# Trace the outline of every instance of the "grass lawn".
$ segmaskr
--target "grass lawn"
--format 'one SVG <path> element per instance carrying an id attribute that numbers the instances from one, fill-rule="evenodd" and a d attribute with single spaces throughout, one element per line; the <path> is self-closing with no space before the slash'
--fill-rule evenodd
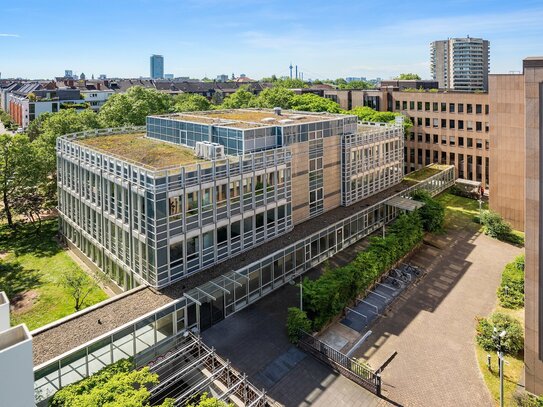
<path id="1" fill-rule="evenodd" d="M 58 245 L 54 238 L 58 229 L 56 220 L 44 221 L 40 234 L 36 234 L 34 226 L 21 226 L 16 232 L 12 232 L 5 224 L 0 226 L 0 290 L 6 292 L 12 303 L 13 307 L 11 318 L 12 325 L 26 323 L 30 330 L 34 329 L 75 312 L 73 299 L 68 292 L 60 283 L 61 276 L 66 272 L 73 273 L 85 273 L 70 257 L 64 248 Z M 85 306 L 92 305 L 109 297 L 99 288 L 95 288 L 86 301 Z"/>
<path id="2" fill-rule="evenodd" d="M 453 224 L 465 224 L 466 222 L 470 222 L 474 223 L 474 219 L 479 216 L 479 204 L 477 200 L 454 195 L 448 192 L 443 192 L 435 198 L 445 206 L 445 228 Z M 482 207 L 483 210 L 488 209 L 488 204 L 484 201 Z"/>
<path id="3" fill-rule="evenodd" d="M 523 371 L 523 354 L 515 356 L 506 355 L 504 366 L 504 406 L 516 406 L 513 396 Z M 487 364 L 487 355 L 489 353 L 476 344 L 476 353 L 479 367 L 484 379 L 485 383 L 497 405 L 499 404 L 499 385 L 498 362 L 496 353 L 490 353 L 492 358 L 492 371 L 489 371 Z M 508 314 L 520 320 L 524 326 L 524 309 L 511 310 L 499 306 L 493 311 L 496 311 Z"/>

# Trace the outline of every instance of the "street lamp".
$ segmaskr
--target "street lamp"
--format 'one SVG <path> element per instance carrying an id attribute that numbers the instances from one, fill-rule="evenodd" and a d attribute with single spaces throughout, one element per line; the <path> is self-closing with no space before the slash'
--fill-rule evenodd
<path id="1" fill-rule="evenodd" d="M 300 310 L 303 311 L 303 290 L 302 277 L 300 274 L 300 281 L 299 285 L 300 289 Z M 289 279 L 289 284 L 294 286 L 295 284 L 295 280 L 294 282 L 295 277 L 294 275 L 290 281 Z"/>
<path id="2" fill-rule="evenodd" d="M 479 200 L 478 198 L 479 208 L 479 222 L 481 225 L 482 221 L 482 207 L 483 201 L 481 197 Z"/>
<path id="3" fill-rule="evenodd" d="M 498 334 L 498 330 L 495 326 L 493 330 L 494 333 L 493 338 L 497 343 L 498 353 L 497 351 L 498 357 L 499 367 L 500 389 L 500 407 L 504 407 L 504 392 L 503 379 L 504 371 L 503 373 L 504 367 L 504 354 L 502 348 L 502 339 L 506 336 L 507 332 L 504 330 Z"/>

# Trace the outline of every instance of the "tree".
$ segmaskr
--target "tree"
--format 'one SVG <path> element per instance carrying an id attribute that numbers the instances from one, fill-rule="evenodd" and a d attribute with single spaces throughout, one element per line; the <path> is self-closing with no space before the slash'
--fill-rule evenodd
<path id="1" fill-rule="evenodd" d="M 394 78 L 396 80 L 421 80 L 421 78 L 418 74 L 410 73 L 401 73 L 399 76 Z"/>
<path id="2" fill-rule="evenodd" d="M 312 93 L 305 93 L 307 94 L 297 95 L 293 96 L 291 102 L 291 108 L 295 110 L 315 112 L 322 112 L 339 113 L 342 111 L 339 104 L 335 102 L 330 99 L 321 97 Z"/>
<path id="3" fill-rule="evenodd" d="M 483 226 L 484 233 L 494 238 L 501 239 L 507 239 L 511 235 L 512 231 L 511 225 L 504 220 L 499 214 L 489 210 L 483 210 L 481 216 L 481 222 Z"/>
<path id="4" fill-rule="evenodd" d="M 300 79 L 282 78 L 273 82 L 273 86 L 276 87 L 282 87 L 292 89 L 307 88 L 308 86 L 304 81 Z"/>
<path id="5" fill-rule="evenodd" d="M 509 315 L 495 311 L 489 318 L 478 318 L 477 333 L 476 339 L 478 344 L 486 351 L 498 351 L 499 343 L 498 341 L 501 340 L 502 351 L 509 354 L 514 355 L 518 354 L 524 347 L 523 329 L 521 323 L 516 319 Z M 503 338 L 498 339 L 498 335 L 503 331 L 507 332 Z"/>
<path id="6" fill-rule="evenodd" d="M 210 110 L 211 104 L 208 99 L 203 96 L 196 94 L 183 93 L 174 97 L 174 105 L 173 107 L 176 112 L 203 111 Z"/>
<path id="7" fill-rule="evenodd" d="M 132 360 L 122 359 L 102 369 L 96 373 L 78 382 L 69 385 L 59 390 L 52 398 L 48 404 L 52 407 L 148 407 L 151 394 L 148 388 L 159 383 L 158 375 L 150 372 L 148 367 L 138 370 L 133 370 Z M 166 399 L 160 407 L 174 407 L 174 399 Z"/>
<path id="8" fill-rule="evenodd" d="M 241 86 L 237 91 L 230 95 L 225 98 L 223 103 L 221 107 L 225 109 L 232 109 L 245 108 L 249 107 L 251 103 L 255 97 L 254 94 L 249 91 L 247 86 Z"/>
<path id="9" fill-rule="evenodd" d="M 435 199 L 425 190 L 417 190 L 412 195 L 413 199 L 424 203 L 424 206 L 418 209 L 425 231 L 430 232 L 435 232 L 440 231 L 443 227 L 445 216 L 445 208 L 440 202 Z"/>
<path id="10" fill-rule="evenodd" d="M 140 86 L 130 87 L 126 93 L 112 95 L 102 107 L 98 115 L 102 123 L 106 127 L 115 127 L 129 125 L 145 125 L 147 116 L 157 114 L 162 114 L 170 112 L 172 108 L 172 99 L 170 95 L 151 89 L 144 88 Z"/>
<path id="11" fill-rule="evenodd" d="M 287 331 L 288 337 L 290 342 L 296 344 L 301 337 L 302 331 L 308 333 L 311 331 L 311 322 L 308 318 L 305 312 L 296 307 L 288 307 L 287 324 Z"/>
<path id="12" fill-rule="evenodd" d="M 404 120 L 404 134 L 407 134 L 412 126 L 412 123 L 410 118 L 400 113 L 390 112 L 380 112 L 373 109 L 367 106 L 359 106 L 352 109 L 349 113 L 356 115 L 361 121 L 378 122 L 391 123 L 395 122 L 397 116 L 403 116 Z"/>
<path id="13" fill-rule="evenodd" d="M 26 191 L 37 184 L 39 166 L 36 163 L 34 149 L 27 135 L 22 134 L 10 135 L 4 134 L 0 136 L 0 191 L 2 195 L 3 206 L 2 211 L 6 217 L 9 227 L 14 228 L 13 213 L 15 201 Z"/>
<path id="14" fill-rule="evenodd" d="M 217 398 L 212 397 L 208 397 L 208 393 L 203 393 L 200 397 L 197 403 L 198 404 L 191 403 L 186 406 L 187 407 L 234 407 L 234 404 L 232 403 L 227 404 L 227 403 L 217 399 Z"/>
<path id="15" fill-rule="evenodd" d="M 79 311 L 84 305 L 87 298 L 99 285 L 103 278 L 99 276 L 90 277 L 83 272 L 66 272 L 61 277 L 60 285 L 67 289 L 70 295 L 74 300 L 74 305 L 75 311 Z"/>
<path id="16" fill-rule="evenodd" d="M 287 88 L 283 87 L 274 87 L 265 89 L 255 98 L 251 102 L 251 107 L 265 108 L 269 108 L 280 107 L 286 109 L 290 109 L 292 98 L 296 95 L 293 91 Z"/>
<path id="17" fill-rule="evenodd" d="M 347 83 L 338 85 L 339 89 L 370 89 L 375 88 L 373 87 L 375 86 L 368 82 L 364 81 L 352 81 Z"/>

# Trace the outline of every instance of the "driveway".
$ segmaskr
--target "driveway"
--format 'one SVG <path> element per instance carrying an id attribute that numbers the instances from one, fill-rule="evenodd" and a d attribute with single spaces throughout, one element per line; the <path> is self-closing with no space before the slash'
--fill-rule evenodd
<path id="1" fill-rule="evenodd" d="M 426 245 L 413 256 L 412 263 L 428 270 L 428 274 L 414 287 L 405 292 L 389 313 L 372 327 L 372 333 L 366 342 L 354 352 L 354 356 L 365 358 L 373 368 L 380 366 L 394 351 L 399 353 L 382 373 L 383 393 L 390 400 L 404 406 L 490 406 L 494 404 L 485 385 L 477 364 L 474 341 L 476 316 L 487 316 L 496 305 L 496 292 L 503 267 L 524 250 L 477 233 L 477 226 L 472 223 L 452 227 L 445 236 L 432 237 L 430 245 Z"/>

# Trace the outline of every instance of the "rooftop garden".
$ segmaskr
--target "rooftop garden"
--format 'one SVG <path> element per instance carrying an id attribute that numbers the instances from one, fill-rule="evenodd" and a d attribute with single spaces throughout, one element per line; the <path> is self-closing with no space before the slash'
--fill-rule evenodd
<path id="1" fill-rule="evenodd" d="M 145 137 L 143 133 L 137 134 L 121 134 L 92 137 L 78 140 L 77 142 L 105 153 L 115 155 L 131 161 L 158 169 L 178 165 L 185 165 L 203 161 L 197 157 L 192 149 L 171 144 Z"/>
<path id="2" fill-rule="evenodd" d="M 405 176 L 404 180 L 410 181 L 419 182 L 423 181 L 432 176 L 435 175 L 448 168 L 449 166 L 445 165 L 435 164 L 430 165 L 422 168 L 416 171 L 410 173 Z"/>

